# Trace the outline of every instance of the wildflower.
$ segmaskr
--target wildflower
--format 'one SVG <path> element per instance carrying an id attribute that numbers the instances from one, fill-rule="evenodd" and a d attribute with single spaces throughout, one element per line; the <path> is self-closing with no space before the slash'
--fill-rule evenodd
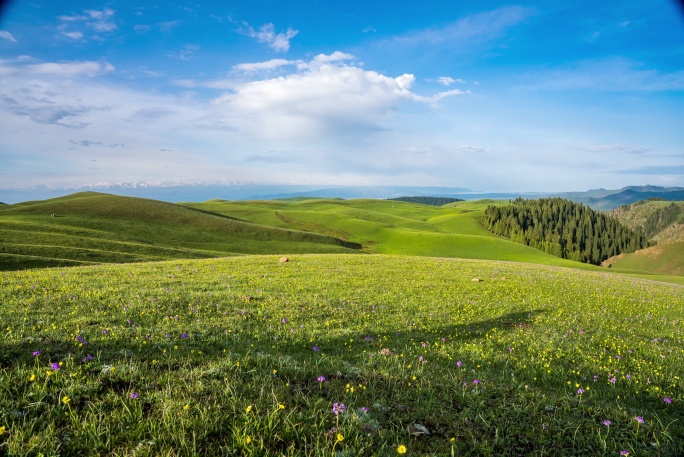
<path id="1" fill-rule="evenodd" d="M 185 339 L 189 338 L 188 334 L 187 333 L 183 333 L 181 336 L 181 338 Z"/>
<path id="2" fill-rule="evenodd" d="M 250 405 L 246 408 L 245 412 L 247 413 L 250 413 L 252 410 L 252 405 Z"/>
<path id="3" fill-rule="evenodd" d="M 585 391 L 584 389 L 580 388 L 577 390 L 577 394 L 580 395 L 582 395 Z"/>
<path id="4" fill-rule="evenodd" d="M 51 368 L 55 371 L 59 371 L 61 367 L 59 363 L 53 363 L 52 365 L 51 363 Z"/>
<path id="5" fill-rule="evenodd" d="M 612 423 L 610 420 L 607 419 L 603 421 L 603 425 L 607 427 L 608 427 L 613 424 Z"/>
<path id="6" fill-rule="evenodd" d="M 459 369 L 462 365 L 462 363 L 459 359 L 456 364 Z"/>
<path id="7" fill-rule="evenodd" d="M 35 374 L 32 374 L 30 378 L 29 379 L 30 383 L 31 382 L 35 381 Z"/>
<path id="8" fill-rule="evenodd" d="M 609 381 L 612 385 L 613 384 L 616 382 L 616 378 L 614 377 L 613 377 L 609 379 Z"/>
<path id="9" fill-rule="evenodd" d="M 248 435 L 245 440 L 245 444 L 250 444 L 252 440 L 250 436 Z"/>
<path id="10" fill-rule="evenodd" d="M 337 415 L 341 413 L 344 413 L 346 407 L 343 403 L 339 403 L 335 402 L 333 406 L 332 411 L 335 415 Z"/>
<path id="11" fill-rule="evenodd" d="M 0 435 L 3 435 L 4 434 L 6 430 L 6 426 L 0 426 Z"/>
<path id="12" fill-rule="evenodd" d="M 61 400 L 62 403 L 66 405 L 67 404 L 70 402 L 70 398 L 68 396 L 64 396 Z"/>
<path id="13" fill-rule="evenodd" d="M 397 449 L 397 452 L 400 454 L 402 454 L 406 453 L 407 449 L 406 446 L 402 445 L 399 445 Z"/>
<path id="14" fill-rule="evenodd" d="M 326 380 L 325 376 L 319 376 L 317 379 L 317 381 L 321 383 L 326 381 Z"/>
<path id="15" fill-rule="evenodd" d="M 364 406 L 360 408 L 361 412 L 365 414 L 368 413 L 369 409 L 369 408 Z"/>
<path id="16" fill-rule="evenodd" d="M 187 404 L 183 406 L 183 410 L 186 411 L 188 410 L 190 406 L 188 405 L 190 404 Z"/>
<path id="17" fill-rule="evenodd" d="M 629 451 L 625 449 L 626 450 L 622 450 L 620 453 L 621 456 L 627 456 L 629 455 Z"/>
<path id="18" fill-rule="evenodd" d="M 285 405 L 281 403 L 279 403 L 278 406 L 279 409 L 285 409 Z"/>
<path id="19" fill-rule="evenodd" d="M 130 394 L 130 398 L 135 399 L 137 399 L 139 395 L 137 392 L 134 392 Z"/>
<path id="20" fill-rule="evenodd" d="M 665 397 L 664 400 L 665 403 L 670 404 L 672 403 L 672 401 L 670 397 Z"/>
<path id="21" fill-rule="evenodd" d="M 479 379 L 475 379 L 473 382 L 474 385 L 478 385 L 480 382 L 480 380 Z"/>
<path id="22" fill-rule="evenodd" d="M 340 433 L 337 433 L 336 438 L 338 442 L 340 442 L 344 440 L 344 436 Z"/>
<path id="23" fill-rule="evenodd" d="M 34 351 L 33 353 L 32 351 L 32 356 L 36 357 L 40 355 L 41 353 L 41 351 Z"/>
<path id="24" fill-rule="evenodd" d="M 645 422 L 642 416 L 636 416 L 635 419 L 639 424 L 643 424 Z"/>
<path id="25" fill-rule="evenodd" d="M 318 352 L 319 351 L 319 347 L 317 346 L 313 346 L 313 350 L 314 352 Z"/>

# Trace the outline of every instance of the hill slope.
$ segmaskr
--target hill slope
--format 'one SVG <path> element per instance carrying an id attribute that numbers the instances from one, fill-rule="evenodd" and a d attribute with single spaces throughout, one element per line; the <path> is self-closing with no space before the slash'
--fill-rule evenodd
<path id="1" fill-rule="evenodd" d="M 94 193 L 79 193 L 64 197 L 36 202 L 29 202 L 3 207 L 0 211 L 0 269 L 10 269 L 90 263 L 128 262 L 187 258 L 197 258 L 244 254 L 279 253 L 332 253 L 351 252 L 352 245 L 327 236 L 260 226 L 159 201 Z"/>
<path id="2" fill-rule="evenodd" d="M 264 225 L 315 232 L 362 244 L 365 250 L 372 253 L 521 261 L 541 264 L 570 266 L 590 269 L 594 267 L 562 259 L 493 234 L 483 228 L 480 221 L 488 204 L 509 204 L 505 202 L 487 200 L 458 202 L 439 207 L 426 205 L 384 200 L 358 200 L 299 199 L 274 201 L 232 201 L 214 200 L 201 203 L 183 203 L 183 205 L 217 213 Z"/>

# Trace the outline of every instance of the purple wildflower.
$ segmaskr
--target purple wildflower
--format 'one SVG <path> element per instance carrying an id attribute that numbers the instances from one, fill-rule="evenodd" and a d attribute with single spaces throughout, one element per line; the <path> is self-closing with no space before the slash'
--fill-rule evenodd
<path id="1" fill-rule="evenodd" d="M 629 451 L 625 449 L 626 450 L 622 450 L 620 453 L 621 456 L 627 456 L 629 455 Z"/>
<path id="2" fill-rule="evenodd" d="M 581 395 L 586 391 L 583 388 L 579 388 L 577 391 L 578 396 L 579 395 Z"/>
<path id="3" fill-rule="evenodd" d="M 188 334 L 187 333 L 183 333 L 181 336 L 181 338 L 185 339 L 189 338 Z"/>
<path id="4" fill-rule="evenodd" d="M 370 408 L 363 406 L 365 407 L 361 407 L 361 412 L 365 414 L 368 413 L 369 409 Z"/>
<path id="5" fill-rule="evenodd" d="M 460 360 L 456 362 L 457 367 L 460 368 L 462 366 L 462 362 Z"/>
<path id="6" fill-rule="evenodd" d="M 139 395 L 138 394 L 137 392 L 134 392 L 130 394 L 130 398 L 135 399 L 137 399 Z"/>
<path id="7" fill-rule="evenodd" d="M 36 357 L 40 355 L 41 353 L 41 351 L 34 351 L 33 353 L 32 351 L 32 356 Z"/>
<path id="8" fill-rule="evenodd" d="M 607 419 L 603 421 L 603 425 L 607 427 L 608 427 L 613 424 L 612 423 L 610 420 Z"/>
<path id="9" fill-rule="evenodd" d="M 478 385 L 480 382 L 480 380 L 479 379 L 475 379 L 473 382 L 474 385 Z"/>
<path id="10" fill-rule="evenodd" d="M 313 349 L 314 353 L 315 352 L 319 351 L 319 347 L 318 346 L 314 346 Z"/>
<path id="11" fill-rule="evenodd" d="M 59 371 L 61 367 L 59 363 L 53 363 L 52 362 L 51 367 L 54 371 Z"/>
<path id="12" fill-rule="evenodd" d="M 643 424 L 645 422 L 642 416 L 636 416 L 635 419 L 639 424 Z"/>
<path id="13" fill-rule="evenodd" d="M 319 376 L 317 379 L 317 381 L 321 383 L 326 381 L 326 377 L 324 376 Z"/>
<path id="14" fill-rule="evenodd" d="M 664 400 L 665 403 L 670 404 L 672 403 L 672 401 L 670 397 L 665 397 Z"/>
<path id="15" fill-rule="evenodd" d="M 333 406 L 332 411 L 335 415 L 339 415 L 340 413 L 344 413 L 346 409 L 346 407 L 343 403 L 339 403 L 335 402 Z"/>

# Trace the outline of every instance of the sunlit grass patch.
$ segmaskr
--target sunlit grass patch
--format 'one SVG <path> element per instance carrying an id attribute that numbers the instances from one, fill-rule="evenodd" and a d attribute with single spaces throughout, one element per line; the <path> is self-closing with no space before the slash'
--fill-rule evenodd
<path id="1" fill-rule="evenodd" d="M 394 455 L 401 449 L 411 455 L 561 455 L 617 455 L 627 448 L 632 455 L 680 455 L 682 448 L 684 342 L 682 338 L 684 295 L 683 287 L 590 272 L 503 262 L 380 256 L 297 255 L 285 264 L 270 256 L 26 271 L 0 273 L 0 318 L 2 335 L 0 368 L 0 452 L 15 455 L 58 454 L 71 455 Z"/>

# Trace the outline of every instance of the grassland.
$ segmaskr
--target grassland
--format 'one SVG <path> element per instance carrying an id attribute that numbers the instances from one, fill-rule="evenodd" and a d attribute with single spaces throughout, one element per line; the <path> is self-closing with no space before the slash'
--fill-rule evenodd
<path id="1" fill-rule="evenodd" d="M 406 455 L 598 455 L 675 456 L 684 454 L 684 391 L 681 377 L 684 364 L 684 287 L 594 272 L 510 262 L 369 255 L 297 255 L 282 265 L 276 256 L 264 256 L 0 272 L 0 321 L 2 325 L 0 360 L 0 452 L 12 455 L 339 455 L 395 455 L 406 448 Z"/>
<path id="2" fill-rule="evenodd" d="M 540 264 L 592 268 L 585 265 L 559 258 L 490 233 L 482 227 L 479 221 L 487 204 L 507 204 L 490 200 L 482 200 L 471 202 L 459 202 L 439 207 L 395 201 L 379 200 L 296 199 L 273 201 L 250 201 L 242 202 L 217 200 L 200 203 L 182 203 L 186 206 L 232 217 L 266 226 L 295 229 L 323 234 L 361 244 L 367 252 L 385 254 L 467 258 L 518 261 Z"/>
<path id="3" fill-rule="evenodd" d="M 245 254 L 279 253 L 348 253 L 354 251 L 339 240 L 320 235 L 260 226 L 159 201 L 88 192 L 44 201 L 30 202 L 0 207 L 0 270 L 99 263 L 116 263 L 165 260 L 187 258 L 203 258 Z"/>

